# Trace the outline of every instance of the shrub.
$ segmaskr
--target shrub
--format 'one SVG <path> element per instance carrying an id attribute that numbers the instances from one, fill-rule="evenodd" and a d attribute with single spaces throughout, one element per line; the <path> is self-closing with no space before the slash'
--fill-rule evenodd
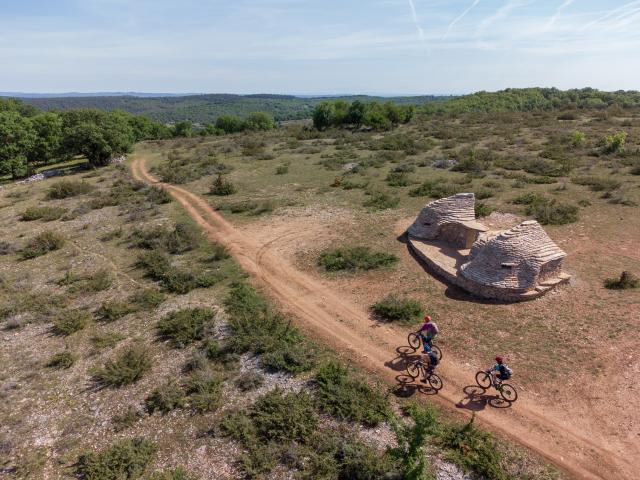
<path id="1" fill-rule="evenodd" d="M 586 136 L 583 132 L 579 131 L 574 131 L 570 138 L 570 144 L 575 147 L 578 147 L 584 144 L 586 140 Z"/>
<path id="2" fill-rule="evenodd" d="M 613 153 L 620 153 L 624 152 L 627 135 L 626 132 L 620 132 L 606 137 L 604 141 L 603 151 L 608 154 Z"/>
<path id="3" fill-rule="evenodd" d="M 614 179 L 602 177 L 591 176 L 572 177 L 571 181 L 576 184 L 589 186 L 592 191 L 602 191 L 609 192 L 614 190 L 620 187 L 621 183 Z"/>
<path id="4" fill-rule="evenodd" d="M 149 277 L 155 280 L 162 280 L 167 273 L 171 268 L 171 264 L 168 256 L 160 251 L 153 250 L 149 252 L 145 252 L 138 256 L 136 266 L 143 269 Z"/>
<path id="5" fill-rule="evenodd" d="M 263 201 L 247 201 L 229 204 L 219 204 L 216 208 L 217 210 L 226 211 L 235 214 L 246 214 L 252 216 L 259 216 L 273 211 L 275 207 L 274 203 L 270 200 L 265 200 Z"/>
<path id="6" fill-rule="evenodd" d="M 112 421 L 114 425 L 114 430 L 118 432 L 122 431 L 134 425 L 137 421 L 141 419 L 143 415 L 139 410 L 131 406 L 129 406 L 125 412 L 121 414 L 113 416 Z"/>
<path id="7" fill-rule="evenodd" d="M 536 201 L 528 205 L 525 210 L 526 214 L 534 217 L 539 222 L 544 225 L 562 225 L 578 221 L 578 216 L 579 208 L 575 205 L 565 204 L 558 202 L 554 199 L 546 199 L 542 201 Z"/>
<path id="8" fill-rule="evenodd" d="M 264 440 L 268 440 L 276 442 L 299 441 L 304 441 L 310 437 L 317 427 L 318 419 L 311 396 L 305 392 L 299 393 L 295 392 L 284 394 L 282 390 L 277 388 L 259 398 L 250 408 L 250 416 L 255 426 L 257 436 Z"/>
<path id="9" fill-rule="evenodd" d="M 135 306 L 126 301 L 112 300 L 103 303 L 95 312 L 98 319 L 107 322 L 112 322 L 121 318 L 135 311 Z"/>
<path id="10" fill-rule="evenodd" d="M 145 252 L 139 256 L 136 265 L 146 271 L 147 276 L 153 279 L 161 282 L 163 286 L 167 291 L 180 294 L 184 294 L 198 288 L 205 288 L 213 285 L 222 279 L 219 274 L 195 274 L 189 271 L 183 270 L 172 266 L 168 256 L 158 251 L 154 250 L 149 252 Z"/>
<path id="11" fill-rule="evenodd" d="M 151 414 L 158 411 L 164 414 L 168 413 L 173 410 L 179 408 L 183 408 L 185 404 L 185 396 L 183 390 L 175 382 L 171 381 L 164 385 L 155 389 L 145 400 L 145 406 L 147 411 Z"/>
<path id="12" fill-rule="evenodd" d="M 108 333 L 99 334 L 92 337 L 91 341 L 96 348 L 101 349 L 109 348 L 114 346 L 125 338 L 125 336 L 119 333 L 113 332 L 106 332 Z"/>
<path id="13" fill-rule="evenodd" d="M 341 420 L 347 420 L 362 423 L 369 426 L 374 426 L 384 421 L 390 415 L 390 406 L 387 398 L 379 392 L 372 389 L 369 385 L 362 381 L 351 377 L 344 366 L 333 362 L 325 365 L 319 369 L 315 376 L 317 403 L 323 410 Z"/>
<path id="14" fill-rule="evenodd" d="M 59 207 L 51 207 L 43 206 L 41 207 L 30 207 L 22 214 L 21 219 L 23 221 L 32 221 L 36 220 L 41 219 L 45 221 L 52 221 L 60 219 L 67 211 L 66 209 Z"/>
<path id="15" fill-rule="evenodd" d="M 146 373 L 151 369 L 151 358 L 149 352 L 144 348 L 140 346 L 132 346 L 122 351 L 116 359 L 107 361 L 103 368 L 96 369 L 92 372 L 97 382 L 104 386 L 113 387 L 119 387 L 131 384 L 137 381 Z"/>
<path id="16" fill-rule="evenodd" d="M 135 304 L 138 307 L 144 310 L 151 310 L 156 308 L 165 301 L 166 295 L 160 291 L 154 288 L 147 288 L 139 291 L 135 293 L 129 298 L 128 302 Z"/>
<path id="17" fill-rule="evenodd" d="M 170 253 L 175 254 L 182 253 L 196 249 L 199 245 L 201 241 L 201 232 L 196 226 L 190 223 L 178 223 L 172 232 L 168 233 L 164 239 L 164 246 Z"/>
<path id="18" fill-rule="evenodd" d="M 484 189 L 479 189 L 474 192 L 474 195 L 477 200 L 481 200 L 490 198 L 494 196 L 494 192 L 492 190 L 482 188 Z"/>
<path id="19" fill-rule="evenodd" d="M 529 205 L 540 202 L 546 202 L 547 198 L 539 194 L 530 192 L 519 196 L 512 200 L 511 203 L 522 205 Z"/>
<path id="20" fill-rule="evenodd" d="M 409 196 L 415 197 L 422 196 L 428 196 L 434 198 L 442 198 L 454 195 L 458 193 L 462 193 L 465 191 L 466 187 L 442 181 L 434 180 L 427 180 L 417 187 L 409 191 Z"/>
<path id="21" fill-rule="evenodd" d="M 67 369 L 73 366 L 76 360 L 76 356 L 72 353 L 68 351 L 64 351 L 55 354 L 51 357 L 47 364 L 48 367 L 62 369 Z"/>
<path id="22" fill-rule="evenodd" d="M 288 173 L 289 171 L 289 165 L 287 164 L 282 164 L 284 165 L 279 165 L 276 169 L 276 175 L 284 175 Z"/>
<path id="23" fill-rule="evenodd" d="M 21 253 L 22 259 L 30 259 L 38 257 L 59 249 L 65 244 L 65 239 L 58 233 L 50 231 L 44 231 L 28 242 L 26 246 L 22 249 Z"/>
<path id="24" fill-rule="evenodd" d="M 318 260 L 318 265 L 329 271 L 334 271 L 347 270 L 351 271 L 362 270 L 370 270 L 389 266 L 395 264 L 398 260 L 397 256 L 388 253 L 377 251 L 373 251 L 370 247 L 362 246 L 356 246 L 352 247 L 345 247 L 322 252 Z"/>
<path id="25" fill-rule="evenodd" d="M 228 196 L 233 194 L 237 191 L 234 185 L 229 181 L 225 180 L 222 174 L 218 174 L 211 188 L 210 193 L 217 196 Z"/>
<path id="26" fill-rule="evenodd" d="M 483 202 L 476 202 L 474 206 L 475 217 L 477 218 L 489 216 L 494 210 L 495 209 L 491 206 Z"/>
<path id="27" fill-rule="evenodd" d="M 62 199 L 72 197 L 91 192 L 94 188 L 88 183 L 79 181 L 67 180 L 63 180 L 51 185 L 46 196 L 50 199 Z"/>
<path id="28" fill-rule="evenodd" d="M 604 286 L 609 289 L 634 289 L 640 287 L 640 279 L 632 273 L 628 271 L 623 271 L 619 278 L 609 278 L 604 281 Z"/>
<path id="29" fill-rule="evenodd" d="M 224 302 L 227 312 L 234 317 L 257 317 L 264 313 L 267 309 L 267 305 L 264 299 L 253 287 L 246 283 L 237 282 L 231 285 L 231 288 Z"/>
<path id="30" fill-rule="evenodd" d="M 91 275 L 88 275 L 75 281 L 71 282 L 72 284 L 69 290 L 72 293 L 94 293 L 106 290 L 112 286 L 113 282 L 113 278 L 111 272 L 106 269 L 101 269 Z"/>
<path id="31" fill-rule="evenodd" d="M 232 257 L 231 255 L 226 247 L 217 243 L 212 244 L 208 243 L 211 254 L 210 260 L 214 262 L 225 260 Z"/>
<path id="32" fill-rule="evenodd" d="M 384 192 L 374 192 L 369 199 L 365 201 L 363 205 L 377 210 L 381 210 L 395 208 L 399 205 L 400 200 L 399 197 L 392 196 Z"/>
<path id="33" fill-rule="evenodd" d="M 90 452 L 80 455 L 74 471 L 81 480 L 130 480 L 141 478 L 154 456 L 157 448 L 154 443 L 143 438 L 121 439 L 99 453 Z"/>
<path id="34" fill-rule="evenodd" d="M 190 407 L 195 410 L 201 412 L 209 412 L 217 410 L 221 405 L 222 397 L 223 379 L 220 375 L 197 372 L 189 378 L 185 386 L 186 394 L 188 395 Z"/>
<path id="35" fill-rule="evenodd" d="M 148 201 L 155 204 L 165 204 L 170 203 L 173 199 L 171 195 L 170 195 L 168 191 L 159 187 L 153 186 L 148 189 L 147 198 Z"/>
<path id="36" fill-rule="evenodd" d="M 149 477 L 149 480 L 198 480 L 197 477 L 193 476 L 186 470 L 182 467 L 178 467 L 170 470 L 155 472 Z"/>
<path id="37" fill-rule="evenodd" d="M 447 449 L 446 459 L 455 463 L 464 469 L 474 471 L 488 480 L 506 480 L 510 478 L 501 466 L 502 456 L 493 437 L 488 433 L 474 427 L 475 415 L 470 421 L 461 427 L 457 426 L 451 426 L 440 435 L 441 444 Z"/>
<path id="38" fill-rule="evenodd" d="M 54 320 L 54 332 L 58 335 L 68 336 L 85 328 L 89 322 L 91 317 L 89 312 L 81 310 L 67 310 L 59 314 Z"/>
<path id="39" fill-rule="evenodd" d="M 264 376 L 256 371 L 250 371 L 243 374 L 235 380 L 235 384 L 238 389 L 244 392 L 254 390 L 260 387 L 264 384 Z"/>
<path id="40" fill-rule="evenodd" d="M 378 318 L 389 321 L 399 321 L 409 323 L 413 322 L 416 318 L 420 316 L 423 310 L 419 302 L 413 299 L 408 298 L 404 298 L 391 294 L 372 305 L 371 309 Z"/>
<path id="41" fill-rule="evenodd" d="M 213 326 L 215 316 L 215 312 L 208 308 L 192 308 L 172 312 L 162 319 L 157 322 L 157 329 L 158 335 L 162 338 L 170 341 L 177 348 L 182 348 L 195 341 L 204 338 L 205 332 Z"/>
<path id="42" fill-rule="evenodd" d="M 412 183 L 406 173 L 402 172 L 391 172 L 386 176 L 386 181 L 389 186 L 396 187 L 404 187 L 408 186 Z"/>

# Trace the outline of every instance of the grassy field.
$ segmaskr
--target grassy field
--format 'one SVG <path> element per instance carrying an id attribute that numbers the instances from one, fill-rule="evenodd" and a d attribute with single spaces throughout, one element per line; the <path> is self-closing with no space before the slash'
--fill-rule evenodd
<path id="1" fill-rule="evenodd" d="M 373 382 L 363 382 L 357 374 L 331 363 L 333 355 L 304 337 L 268 306 L 263 298 L 244 283 L 246 277 L 222 247 L 205 240 L 183 212 L 165 193 L 133 181 L 125 167 L 111 167 L 25 185 L 5 185 L 0 192 L 0 365 L 0 472 L 10 478 L 161 479 L 210 478 L 346 478 L 350 471 L 365 472 L 372 479 L 401 469 L 402 461 L 385 450 L 397 442 L 391 429 L 393 414 L 403 407 Z M 434 424 L 433 413 L 425 412 L 431 470 L 480 471 L 487 478 L 558 478 L 559 474 L 526 452 L 495 440 L 480 430 L 461 426 L 446 417 Z M 281 162 L 275 159 L 255 161 L 229 154 L 236 168 L 229 177 L 240 187 L 236 195 L 274 201 L 276 215 L 287 204 L 312 206 L 314 198 L 330 199 L 330 195 L 289 188 L 286 173 L 268 175 L 284 191 L 292 191 L 291 197 L 247 195 L 250 182 L 241 180 L 253 162 L 271 173 Z M 247 138 L 229 137 L 213 143 L 188 141 L 139 147 L 158 151 L 158 167 L 164 162 L 164 149 L 182 149 L 197 164 L 198 148 L 227 148 Z M 372 228 L 374 213 L 364 213 L 368 223 L 358 235 Z M 210 187 L 215 175 L 199 180 L 202 189 Z M 341 209 L 349 205 L 349 192 L 343 191 Z M 322 170 L 325 179 L 331 182 L 336 173 Z M 256 181 L 256 190 L 273 188 Z M 241 215 L 245 222 L 252 221 L 247 212 Z M 376 242 L 385 244 L 386 234 Z"/>
<path id="2" fill-rule="evenodd" d="M 322 234 L 300 239 L 285 248 L 300 268 L 326 279 L 361 305 L 371 305 L 393 292 L 417 299 L 442 325 L 441 344 L 458 358 L 477 366 L 488 364 L 496 353 L 506 354 L 517 370 L 520 381 L 536 395 L 543 395 L 561 406 L 573 404 L 576 396 L 585 396 L 585 386 L 597 381 L 610 391 L 613 402 L 627 422 L 632 422 L 628 391 L 614 379 L 618 361 L 632 351 L 629 372 L 637 365 L 638 345 L 632 334 L 638 327 L 640 292 L 608 290 L 602 285 L 606 278 L 618 276 L 624 270 L 640 273 L 637 244 L 640 230 L 640 114 L 615 108 L 603 111 L 470 114 L 447 117 L 422 117 L 409 125 L 387 133 L 338 131 L 315 132 L 296 125 L 271 133 L 148 144 L 140 148 L 153 157 L 157 176 L 174 183 L 186 183 L 189 189 L 208 196 L 209 202 L 252 235 L 261 236 L 278 224 L 302 232 L 312 224 L 326 226 Z M 556 243 L 569 254 L 564 266 L 573 278 L 570 286 L 535 302 L 508 306 L 478 301 L 424 273 L 397 239 L 426 202 L 439 197 L 472 190 L 485 207 L 481 214 L 496 212 L 483 220 L 494 228 L 506 228 L 526 217 L 538 218 Z M 318 255 L 328 247 L 362 245 L 398 254 L 402 262 L 390 269 L 353 274 L 322 272 L 317 265 Z M 225 197 L 209 194 L 219 171 L 236 192 Z M 624 149 L 615 143 L 619 132 L 626 133 Z"/>

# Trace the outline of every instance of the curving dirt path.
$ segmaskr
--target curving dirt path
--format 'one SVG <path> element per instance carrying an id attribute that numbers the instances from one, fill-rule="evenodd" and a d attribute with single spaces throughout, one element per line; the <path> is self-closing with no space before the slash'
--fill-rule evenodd
<path id="1" fill-rule="evenodd" d="M 157 185 L 167 190 L 204 230 L 211 239 L 226 246 L 239 264 L 279 303 L 281 309 L 293 315 L 300 327 L 341 353 L 343 357 L 373 372 L 391 384 L 398 383 L 398 378 L 404 370 L 406 358 L 398 353 L 398 346 L 406 345 L 406 331 L 389 326 L 375 324 L 364 309 L 355 305 L 320 281 L 298 270 L 274 250 L 278 243 L 294 241 L 298 232 L 291 231 L 265 242 L 245 235 L 219 214 L 203 199 L 183 188 L 159 182 L 145 168 L 145 156 L 137 155 L 132 165 L 132 172 L 136 179 Z M 586 431 L 575 428 L 568 412 L 549 412 L 527 399 L 526 392 L 522 391 L 518 401 L 512 408 L 497 408 L 503 406 L 486 396 L 464 394 L 465 388 L 474 383 L 474 369 L 445 358 L 439 372 L 444 381 L 444 388 L 438 394 L 427 397 L 463 414 L 476 411 L 478 420 L 487 427 L 535 451 L 574 477 L 588 479 L 610 479 L 631 480 L 636 478 L 640 460 L 636 454 L 619 446 L 613 446 L 601 431 Z"/>

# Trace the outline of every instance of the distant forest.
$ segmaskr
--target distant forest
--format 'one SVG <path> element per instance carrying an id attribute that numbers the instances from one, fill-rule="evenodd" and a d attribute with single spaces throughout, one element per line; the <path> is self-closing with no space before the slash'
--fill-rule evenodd
<path id="1" fill-rule="evenodd" d="M 45 111 L 56 110 L 63 111 L 73 109 L 92 108 L 110 111 L 122 110 L 135 115 L 142 114 L 157 122 L 172 123 L 186 120 L 203 125 L 215 122 L 219 116 L 230 115 L 246 118 L 250 113 L 259 111 L 268 113 L 277 121 L 308 119 L 312 117 L 315 107 L 325 101 L 339 99 L 335 97 L 325 97 L 307 98 L 291 96 L 261 94 L 257 95 L 208 94 L 177 97 L 157 97 L 145 98 L 130 96 L 107 96 L 44 98 L 20 98 L 23 102 Z M 453 97 L 429 96 L 395 97 L 391 99 L 371 96 L 347 96 L 338 98 L 349 102 L 359 100 L 366 103 L 392 101 L 400 106 L 409 104 L 420 106 L 427 103 Z"/>

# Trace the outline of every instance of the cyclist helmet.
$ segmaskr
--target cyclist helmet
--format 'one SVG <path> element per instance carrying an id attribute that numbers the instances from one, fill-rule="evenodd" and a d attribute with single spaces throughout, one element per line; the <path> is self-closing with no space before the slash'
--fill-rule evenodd
<path id="1" fill-rule="evenodd" d="M 426 322 L 430 322 L 432 319 L 429 315 L 425 315 L 424 320 Z"/>
<path id="2" fill-rule="evenodd" d="M 503 363 L 503 359 L 504 360 L 502 356 L 496 356 L 495 359 L 496 362 L 499 363 Z"/>

